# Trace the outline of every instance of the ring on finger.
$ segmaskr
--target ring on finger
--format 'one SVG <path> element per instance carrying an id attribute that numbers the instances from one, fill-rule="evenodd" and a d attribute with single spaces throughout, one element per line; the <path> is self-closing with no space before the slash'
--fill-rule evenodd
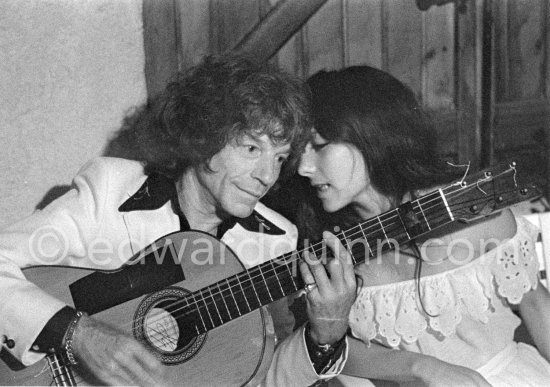
<path id="1" fill-rule="evenodd" d="M 314 289 L 318 286 L 317 285 L 316 283 L 309 283 L 304 286 L 304 291 L 308 294 Z"/>

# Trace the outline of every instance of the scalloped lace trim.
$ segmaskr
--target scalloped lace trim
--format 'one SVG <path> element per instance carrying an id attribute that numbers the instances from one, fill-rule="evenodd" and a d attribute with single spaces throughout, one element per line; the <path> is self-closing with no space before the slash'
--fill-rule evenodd
<path id="1" fill-rule="evenodd" d="M 489 318 L 495 297 L 504 298 L 514 304 L 519 303 L 526 292 L 538 285 L 538 261 L 535 251 L 534 243 L 539 230 L 523 219 L 517 219 L 517 231 L 515 236 L 494 249 L 465 265 L 446 272 L 421 278 L 420 285 L 423 304 L 429 315 L 420 310 L 417 301 L 416 281 L 412 280 L 379 286 L 361 288 L 349 318 L 353 334 L 365 342 L 376 339 L 392 347 L 398 346 L 401 342 L 412 343 L 428 328 L 437 334 L 448 336 L 454 334 L 464 314 L 475 320 L 486 323 Z"/>

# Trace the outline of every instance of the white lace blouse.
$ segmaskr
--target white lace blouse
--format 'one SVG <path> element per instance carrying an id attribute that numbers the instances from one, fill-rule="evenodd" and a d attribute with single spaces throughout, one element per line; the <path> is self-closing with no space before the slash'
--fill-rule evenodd
<path id="1" fill-rule="evenodd" d="M 365 286 L 360 289 L 349 318 L 352 333 L 366 343 L 375 340 L 387 346 L 435 356 L 442 360 L 472 368 L 476 368 L 484 364 L 513 341 L 514 331 L 521 321 L 509 308 L 509 303 L 518 304 L 526 292 L 537 286 L 538 262 L 534 246 L 538 230 L 524 219 L 517 219 L 517 230 L 515 235 L 495 248 L 466 264 L 445 272 L 421 277 L 419 288 L 426 314 L 417 301 L 417 280 L 410 280 L 376 286 Z"/>

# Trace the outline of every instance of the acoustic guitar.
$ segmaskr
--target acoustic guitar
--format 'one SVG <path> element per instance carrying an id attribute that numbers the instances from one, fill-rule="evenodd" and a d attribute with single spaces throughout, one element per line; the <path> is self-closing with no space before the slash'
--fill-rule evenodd
<path id="1" fill-rule="evenodd" d="M 274 345 L 274 330 L 269 316 L 261 307 L 296 292 L 304 286 L 297 273 L 297 267 L 302 251 L 291 252 L 249 269 L 244 269 L 235 254 L 219 240 L 203 232 L 189 231 L 170 234 L 158 240 L 139 253 L 120 270 L 102 271 L 65 267 L 33 267 L 24 269 L 25 276 L 46 291 L 70 305 L 131 335 L 151 349 L 162 362 L 165 374 L 173 384 L 195 386 L 218 385 L 256 385 L 262 380 L 271 361 Z M 468 221 L 491 214 L 513 204 L 541 195 L 535 185 L 521 187 L 517 184 L 515 162 L 483 171 L 342 231 L 337 235 L 348 249 L 355 264 L 360 263 L 400 244 L 405 244 L 442 226 L 457 221 Z M 71 366 L 61 354 L 49 355 L 34 365 L 25 368 L 4 349 L 0 355 L 0 385 L 93 385 L 101 384 L 80 365 Z M 320 242 L 306 247 L 318 258 L 327 253 L 326 245 Z M 196 246 L 209 245 L 208 257 L 200 256 Z"/>

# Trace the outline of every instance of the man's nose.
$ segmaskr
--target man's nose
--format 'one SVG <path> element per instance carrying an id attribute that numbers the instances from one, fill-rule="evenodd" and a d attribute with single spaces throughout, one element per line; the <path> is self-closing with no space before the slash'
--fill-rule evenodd
<path id="1" fill-rule="evenodd" d="M 276 161 L 271 160 L 267 160 L 259 160 L 253 172 L 253 177 L 259 180 L 263 185 L 268 186 L 273 185 L 279 176 L 280 169 Z"/>

